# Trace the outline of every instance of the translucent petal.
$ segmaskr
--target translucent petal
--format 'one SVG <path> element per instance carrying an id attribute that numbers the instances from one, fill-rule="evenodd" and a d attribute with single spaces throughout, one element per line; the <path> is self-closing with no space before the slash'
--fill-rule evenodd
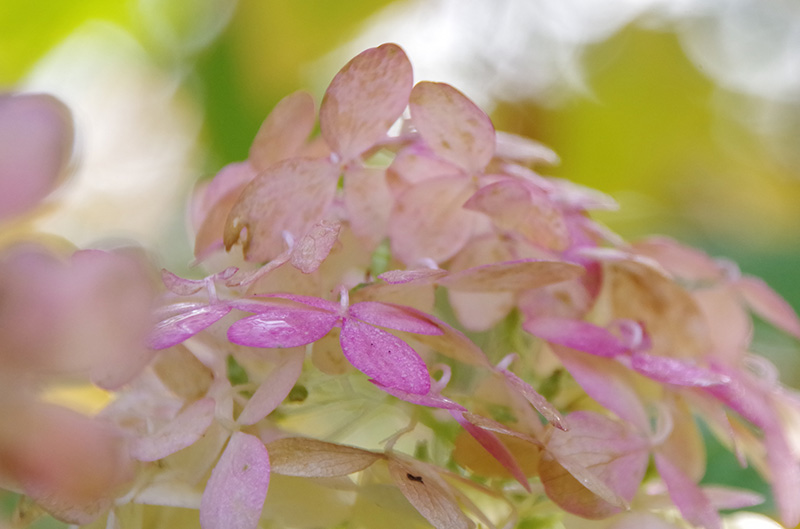
<path id="1" fill-rule="evenodd" d="M 411 347 L 400 339 L 384 331 L 352 318 L 345 318 L 340 338 L 343 353 L 353 366 L 383 386 L 399 389 L 413 394 L 424 395 L 430 391 L 430 377 L 425 363 Z"/>
<path id="2" fill-rule="evenodd" d="M 460 92 L 448 84 L 423 81 L 414 86 L 409 101 L 412 121 L 424 140 L 438 156 L 471 172 L 477 172 L 483 170 L 494 155 L 495 147 L 495 132 L 491 120 L 481 109 Z"/>
<path id="3" fill-rule="evenodd" d="M 565 429 L 566 427 L 563 419 L 555 406 L 549 402 L 531 386 L 515 374 L 506 369 L 498 370 L 513 389 L 523 395 L 528 402 L 544 417 L 551 423 L 558 428 Z"/>
<path id="4" fill-rule="evenodd" d="M 276 163 L 295 155 L 305 143 L 312 131 L 316 120 L 315 104 L 312 96 L 308 92 L 298 91 L 285 97 L 274 107 L 272 111 L 262 124 L 251 146 L 248 157 L 250 162 L 256 170 L 261 171 L 265 170 Z"/>
<path id="5" fill-rule="evenodd" d="M 369 301 L 365 301 L 352 305 L 348 310 L 349 315 L 370 324 L 411 333 L 433 335 L 440 335 L 445 332 L 437 325 L 426 315 L 422 315 L 414 309 L 393 304 Z"/>
<path id="6" fill-rule="evenodd" d="M 131 444 L 130 449 L 132 457 L 141 461 L 156 461 L 191 445 L 203 435 L 210 425 L 214 418 L 215 402 L 212 398 L 205 398 L 194 402 L 152 435 L 135 439 Z"/>
<path id="7" fill-rule="evenodd" d="M 284 350 L 280 361 L 262 382 L 247 403 L 237 419 L 237 423 L 244 425 L 251 425 L 257 423 L 277 408 L 289 394 L 301 374 L 305 353 L 303 348 Z"/>
<path id="8" fill-rule="evenodd" d="M 564 318 L 555 318 L 542 317 L 528 320 L 522 326 L 528 332 L 550 343 L 561 345 L 576 350 L 599 356 L 611 358 L 626 353 L 627 349 L 616 336 L 606 329 L 583 321 Z"/>
<path id="9" fill-rule="evenodd" d="M 325 160 L 296 158 L 277 163 L 262 173 L 244 189 L 228 216 L 223 235 L 224 243 L 227 250 L 240 240 L 242 230 L 246 230 L 246 236 L 241 241 L 245 258 L 250 261 L 268 261 L 278 256 L 284 250 L 283 231 L 288 232 L 298 241 L 323 217 L 335 194 L 339 168 Z"/>
<path id="10" fill-rule="evenodd" d="M 749 276 L 745 276 L 738 280 L 735 285 L 737 289 L 754 312 L 776 327 L 800 339 L 800 320 L 791 305 L 782 298 L 761 279 Z"/>
<path id="11" fill-rule="evenodd" d="M 269 484 L 270 464 L 267 450 L 263 442 L 255 436 L 234 431 L 227 446 L 211 474 L 201 500 L 200 515 L 200 524 L 203 529 L 255 529 L 258 525 Z"/>
<path id="12" fill-rule="evenodd" d="M 390 218 L 389 231 L 393 256 L 405 263 L 411 264 L 427 258 L 439 263 L 447 260 L 457 253 L 468 240 L 478 219 L 478 213 L 464 209 L 463 205 L 475 189 L 469 180 L 459 176 L 438 178 L 427 180 L 412 187 L 398 197 Z"/>
<path id="13" fill-rule="evenodd" d="M 232 324 L 228 330 L 228 339 L 233 343 L 246 346 L 268 348 L 284 348 L 302 346 L 313 342 L 325 336 L 337 322 L 339 318 L 337 314 L 319 310 L 286 306 L 274 306 L 260 312 L 256 315 L 244 318 Z"/>
<path id="14" fill-rule="evenodd" d="M 547 452 L 540 466 L 540 475 L 548 496 L 569 512 L 591 518 L 605 517 L 627 506 L 637 491 L 644 477 L 649 459 L 649 442 L 627 425 L 593 412 L 579 411 L 571 413 L 567 418 L 568 431 L 554 430 L 547 444 Z M 610 499 L 604 487 L 597 488 L 587 481 L 589 477 L 584 471 L 594 476 L 615 496 Z M 589 494 L 598 495 L 593 502 Z M 559 466 L 568 471 L 569 475 L 563 473 Z"/>
<path id="15" fill-rule="evenodd" d="M 707 497 L 703 493 L 699 486 L 678 469 L 670 460 L 657 452 L 654 457 L 656 467 L 666 485 L 671 498 L 680 511 L 683 517 L 690 523 L 709 529 L 722 529 L 722 522 L 718 514 Z"/>
<path id="16" fill-rule="evenodd" d="M 51 96 L 43 94 L 28 95 L 0 95 L 0 221 L 25 213 L 45 197 L 57 184 L 63 176 L 72 153 L 73 135 L 73 123 L 69 110 L 62 102 Z"/>
<path id="17" fill-rule="evenodd" d="M 347 63 L 333 79 L 326 92 L 320 108 L 320 127 L 322 135 L 330 147 L 345 161 L 353 159 L 371 147 L 382 138 L 406 108 L 413 81 L 412 67 L 403 50 L 395 44 L 385 44 L 366 50 Z"/>
<path id="18" fill-rule="evenodd" d="M 534 164 L 557 165 L 560 161 L 558 155 L 550 148 L 540 143 L 529 138 L 510 133 L 500 131 L 496 131 L 496 157 L 528 164 Z"/>
<path id="19" fill-rule="evenodd" d="M 365 469 L 378 460 L 384 458 L 383 454 L 373 452 L 349 446 L 331 443 L 308 438 L 291 437 L 279 439 L 268 444 L 273 472 L 281 475 L 316 478 L 345 476 Z"/>
<path id="20" fill-rule="evenodd" d="M 369 251 L 373 251 L 387 235 L 389 218 L 393 203 L 393 199 L 387 184 L 384 170 L 372 168 L 355 168 L 347 170 L 344 177 L 345 195 L 345 205 L 349 222 L 353 231 Z"/>
<path id="21" fill-rule="evenodd" d="M 493 432 L 476 425 L 465 416 L 463 412 L 456 410 L 450 410 L 451 414 L 461 426 L 497 460 L 502 466 L 508 470 L 511 474 L 524 488 L 530 492 L 530 485 L 525 474 L 511 452 L 508 449 Z"/>
<path id="22" fill-rule="evenodd" d="M 165 349 L 178 344 L 195 335 L 221 319 L 231 311 L 231 305 L 220 303 L 211 305 L 206 305 L 180 313 L 158 323 L 148 338 L 148 347 L 157 350 Z"/>
<path id="23" fill-rule="evenodd" d="M 584 268 L 575 264 L 559 261 L 549 261 L 520 260 L 485 265 L 452 273 L 439 280 L 440 284 L 449 288 L 462 291 L 475 292 L 505 291 L 516 292 L 540 287 L 576 278 L 584 274 Z"/>
<path id="24" fill-rule="evenodd" d="M 390 284 L 404 284 L 408 283 L 421 284 L 428 284 L 433 283 L 440 278 L 448 274 L 446 270 L 435 268 L 417 268 L 419 269 L 401 270 L 390 270 L 379 275 L 378 278 Z"/>
<path id="25" fill-rule="evenodd" d="M 570 240 L 568 227 L 563 213 L 558 205 L 544 193 L 519 180 L 505 178 L 481 188 L 465 203 L 464 207 L 487 214 L 499 229 L 518 233 L 530 242 L 548 249 L 562 251 L 568 247 Z"/>
<path id="26" fill-rule="evenodd" d="M 388 461 L 389 472 L 395 484 L 412 505 L 437 529 L 470 529 L 474 527 L 474 523 L 464 514 L 455 499 L 454 495 L 445 481 L 418 464 L 414 465 L 393 458 Z"/>
<path id="27" fill-rule="evenodd" d="M 433 392 L 423 395 L 415 394 L 389 387 L 383 386 L 373 380 L 372 382 L 378 387 L 387 393 L 400 399 L 414 404 L 429 407 L 445 409 L 450 409 L 464 411 L 468 411 L 463 406 L 447 398 Z"/>
<path id="28" fill-rule="evenodd" d="M 308 274 L 317 270 L 328 256 L 336 243 L 337 243 L 341 225 L 323 220 L 313 226 L 309 232 L 296 244 L 291 253 L 291 264 L 302 272 Z"/>

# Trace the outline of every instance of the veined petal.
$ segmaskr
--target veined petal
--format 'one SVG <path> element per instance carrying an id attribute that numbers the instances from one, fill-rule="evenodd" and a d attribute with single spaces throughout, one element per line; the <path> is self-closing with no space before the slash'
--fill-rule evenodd
<path id="1" fill-rule="evenodd" d="M 416 334 L 437 335 L 445 334 L 443 330 L 437 325 L 431 322 L 430 318 L 420 316 L 416 310 L 408 307 L 386 303 L 370 301 L 364 301 L 352 305 L 349 309 L 349 315 L 370 324 Z"/>
<path id="2" fill-rule="evenodd" d="M 148 338 L 148 346 L 153 349 L 160 350 L 176 345 L 195 335 L 221 319 L 231 311 L 231 306 L 223 303 L 206 305 L 180 313 L 158 323 Z"/>
<path id="3" fill-rule="evenodd" d="M 278 162 L 293 156 L 298 152 L 310 135 L 315 123 L 315 106 L 313 98 L 308 92 L 298 91 L 285 97 L 275 106 L 258 131 L 249 152 L 249 161 L 258 171 L 265 170 Z"/>
<path id="4" fill-rule="evenodd" d="M 434 152 L 443 159 L 455 164 L 470 172 L 482 171 L 494 155 L 495 147 L 495 130 L 490 118 L 476 105 L 458 90 L 448 84 L 423 81 L 414 86 L 409 101 L 412 121 L 422 137 Z"/>
<path id="5" fill-rule="evenodd" d="M 459 410 L 466 413 L 467 409 L 455 402 L 439 394 L 431 392 L 423 395 L 415 394 L 382 385 L 373 380 L 372 383 L 387 393 L 397 398 L 413 404 L 429 407 L 437 408 Z"/>
<path id="6" fill-rule="evenodd" d="M 352 230 L 369 251 L 373 250 L 387 236 L 389 218 L 393 203 L 393 198 L 387 184 L 385 170 L 374 168 L 355 168 L 345 171 L 344 182 L 345 192 L 344 196 L 348 219 Z"/>
<path id="7" fill-rule="evenodd" d="M 227 251 L 240 240 L 242 230 L 246 230 L 246 235 L 242 242 L 244 257 L 250 261 L 270 261 L 283 251 L 284 244 L 282 234 L 285 230 L 297 240 L 301 238 L 323 217 L 335 194 L 339 168 L 325 159 L 292 158 L 274 165 L 262 173 L 244 189 L 228 215 L 223 236 Z"/>
<path id="8" fill-rule="evenodd" d="M 275 348 L 284 348 L 302 346 L 316 341 L 326 335 L 333 327 L 339 319 L 338 314 L 314 309 L 301 308 L 288 306 L 274 306 L 262 311 L 255 315 L 241 319 L 230 326 L 228 330 L 228 339 L 233 343 L 252 347 Z"/>
<path id="9" fill-rule="evenodd" d="M 584 274 L 584 268 L 576 264 L 559 261 L 544 261 L 531 259 L 496 263 L 471 268 L 450 274 L 439 280 L 439 284 L 455 290 L 470 292 L 518 292 L 522 290 L 532 289 L 576 278 Z"/>
<path id="10" fill-rule="evenodd" d="M 322 136 L 331 148 L 345 161 L 353 159 L 371 147 L 386 134 L 390 127 L 401 115 L 407 105 L 413 82 L 413 76 L 411 64 L 403 50 L 395 44 L 384 44 L 378 47 L 366 50 L 347 63 L 333 79 L 326 92 L 320 108 L 320 127 Z"/>
<path id="11" fill-rule="evenodd" d="M 387 332 L 353 318 L 345 318 L 342 327 L 340 341 L 343 353 L 354 367 L 373 379 L 381 385 L 419 395 L 427 394 L 430 389 L 430 377 L 425 363 L 413 349 L 402 340 Z"/>
<path id="12" fill-rule="evenodd" d="M 163 458 L 191 445 L 201 438 L 210 425 L 214 418 L 215 404 L 214 400 L 210 398 L 203 398 L 190 405 L 156 432 L 152 435 L 139 438 L 133 441 L 130 447 L 131 456 L 141 461 L 155 461 Z"/>
<path id="13" fill-rule="evenodd" d="M 200 520 L 202 529 L 253 529 L 257 527 L 269 485 L 270 467 L 268 452 L 263 442 L 255 436 L 235 431 L 211 475 L 201 499 Z"/>
<path id="14" fill-rule="evenodd" d="M 309 438 L 294 437 L 279 439 L 268 444 L 272 466 L 272 471 L 277 474 L 302 477 L 335 477 L 348 475 L 363 470 L 385 456 L 381 454 L 349 446 L 331 443 Z"/>
<path id="15" fill-rule="evenodd" d="M 412 263 L 428 258 L 438 263 L 447 260 L 457 253 L 466 243 L 480 214 L 462 207 L 473 191 L 473 184 L 468 180 L 458 175 L 427 180 L 410 188 L 398 197 L 390 218 L 389 226 L 392 254 L 405 263 Z"/>

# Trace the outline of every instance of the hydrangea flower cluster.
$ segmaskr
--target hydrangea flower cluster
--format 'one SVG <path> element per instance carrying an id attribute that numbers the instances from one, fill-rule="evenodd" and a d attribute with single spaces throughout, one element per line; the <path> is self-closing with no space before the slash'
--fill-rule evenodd
<path id="1" fill-rule="evenodd" d="M 661 236 L 628 243 L 591 219 L 589 211 L 616 207 L 610 197 L 567 181 L 543 176 L 536 169 L 558 159 L 552 151 L 531 140 L 495 131 L 489 116 L 447 83 L 413 82 L 412 66 L 400 47 L 388 43 L 359 54 L 334 77 L 317 111 L 313 97 L 301 91 L 282 99 L 258 131 L 247 160 L 229 165 L 194 191 L 191 207 L 197 265 L 209 275 L 191 280 L 163 270 L 157 299 L 139 282 L 103 284 L 104 274 L 141 263 L 121 253 L 77 252 L 67 263 L 37 253 L 4 254 L 0 314 L 3 376 L 10 366 L 25 374 L 9 377 L 18 385 L 48 365 L 20 358 L 57 355 L 49 376 L 88 373 L 93 382 L 114 391 L 114 400 L 95 418 L 82 418 L 74 433 L 90 440 L 53 452 L 52 459 L 63 466 L 74 448 L 73 466 L 94 458 L 107 471 L 87 481 L 79 472 L 73 481 L 34 462 L 51 440 L 26 441 L 12 429 L 0 428 L 0 478 L 61 520 L 93 527 L 177 527 L 252 529 L 259 527 L 475 527 L 722 528 L 719 510 L 749 507 L 762 499 L 750 491 L 698 485 L 707 466 L 700 421 L 746 465 L 753 465 L 770 482 L 782 524 L 800 524 L 800 397 L 781 385 L 773 365 L 749 351 L 753 314 L 800 339 L 800 319 L 762 280 L 740 274 L 735 266 Z M 19 391 L 0 383 L 0 406 L 14 412 L 23 426 L 38 421 L 51 429 L 68 420 L 60 408 L 17 409 Z M 69 350 L 35 332 L 29 322 L 48 318 L 80 333 L 62 336 Z M 37 320 L 19 312 L 21 308 L 45 312 Z M 72 315 L 66 305 L 78 297 L 83 305 Z M 95 336 L 88 349 L 77 338 Z M 116 325 L 126 334 L 102 331 Z"/>

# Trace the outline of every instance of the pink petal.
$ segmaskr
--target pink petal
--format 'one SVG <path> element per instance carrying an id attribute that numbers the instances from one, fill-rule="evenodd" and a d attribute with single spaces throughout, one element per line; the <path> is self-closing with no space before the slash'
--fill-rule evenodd
<path id="1" fill-rule="evenodd" d="M 345 205 L 349 222 L 353 231 L 369 251 L 373 251 L 387 235 L 389 218 L 393 203 L 393 198 L 386 181 L 385 170 L 372 168 L 355 168 L 346 170 L 344 178 Z"/>
<path id="2" fill-rule="evenodd" d="M 646 238 L 633 244 L 633 249 L 635 253 L 649 257 L 655 260 L 669 272 L 677 277 L 694 281 L 716 281 L 722 278 L 720 266 L 716 261 L 700 250 L 681 244 L 671 238 L 660 236 Z"/>
<path id="3" fill-rule="evenodd" d="M 635 371 L 652 379 L 663 383 L 681 386 L 702 387 L 724 384 L 730 381 L 728 377 L 715 372 L 709 369 L 694 365 L 688 362 L 666 357 L 662 357 L 636 351 L 631 358 L 631 366 Z"/>
<path id="4" fill-rule="evenodd" d="M 269 484 L 270 466 L 268 453 L 264 443 L 255 436 L 234 431 L 226 448 L 211 475 L 201 499 L 200 516 L 200 524 L 203 529 L 255 529 L 258 525 Z"/>
<path id="5" fill-rule="evenodd" d="M 575 264 L 559 261 L 518 260 L 492 264 L 471 268 L 450 274 L 438 281 L 442 285 L 455 290 L 471 292 L 499 292 L 504 291 L 517 292 L 523 290 L 536 288 L 576 278 L 584 274 L 584 268 Z"/>
<path id="6" fill-rule="evenodd" d="M 551 423 L 558 428 L 564 430 L 566 427 L 563 419 L 555 406 L 549 402 L 531 386 L 512 372 L 506 369 L 500 369 L 499 372 L 506 380 L 511 388 L 518 392 L 544 417 Z"/>
<path id="7" fill-rule="evenodd" d="M 205 280 L 193 280 L 180 277 L 165 269 L 162 269 L 161 274 L 162 281 L 167 289 L 176 294 L 183 296 L 190 296 L 204 288 L 205 284 Z"/>
<path id="8" fill-rule="evenodd" d="M 595 356 L 560 346 L 553 346 L 553 350 L 575 380 L 589 396 L 623 420 L 643 432 L 649 431 L 650 423 L 648 416 L 641 402 L 641 396 L 634 390 L 635 382 L 629 369 L 610 359 Z"/>
<path id="9" fill-rule="evenodd" d="M 540 317 L 525 321 L 523 328 L 528 332 L 548 342 L 595 355 L 610 358 L 625 354 L 628 350 L 615 335 L 606 329 L 583 321 L 564 318 L 556 318 Z"/>
<path id="10" fill-rule="evenodd" d="M 390 270 L 379 275 L 378 278 L 390 284 L 405 284 L 409 283 L 418 284 L 429 284 L 433 283 L 440 278 L 448 274 L 446 270 L 435 268 L 420 268 L 408 270 Z"/>
<path id="11" fill-rule="evenodd" d="M 493 222 L 500 230 L 516 232 L 530 242 L 548 249 L 560 251 L 567 248 L 570 240 L 568 227 L 562 211 L 548 196 L 522 181 L 505 178 L 497 182 L 485 186 L 478 190 L 463 206 L 468 209 L 481 212 L 491 217 Z"/>
<path id="12" fill-rule="evenodd" d="M 753 326 L 750 315 L 744 307 L 734 286 L 726 282 L 719 282 L 707 288 L 700 288 L 693 291 L 693 296 L 704 316 L 709 328 L 709 332 L 714 348 L 713 352 L 714 356 L 731 365 L 736 365 L 740 363 L 748 347 L 752 336 Z"/>
<path id="13" fill-rule="evenodd" d="M 458 165 L 454 165 L 439 158 L 425 145 L 420 142 L 400 151 L 396 156 L 387 170 L 387 176 L 391 189 L 395 194 L 399 194 L 411 185 L 434 178 L 458 174 L 462 171 Z"/>
<path id="14" fill-rule="evenodd" d="M 698 486 L 682 472 L 668 459 L 657 452 L 654 457 L 657 470 L 665 483 L 672 499 L 684 518 L 691 523 L 709 529 L 722 529 L 721 519 L 709 500 Z"/>
<path id="15" fill-rule="evenodd" d="M 413 82 L 412 66 L 403 50 L 395 44 L 385 44 L 366 50 L 347 63 L 333 79 L 326 92 L 320 108 L 320 127 L 322 135 L 330 147 L 345 161 L 351 160 L 371 147 L 385 135 L 391 126 L 401 115 L 407 105 Z"/>
<path id="16" fill-rule="evenodd" d="M 424 395 L 430 391 L 430 377 L 425 363 L 411 347 L 400 339 L 384 331 L 352 318 L 345 318 L 342 327 L 340 341 L 343 353 L 353 366 L 383 386 L 399 389 L 413 394 Z"/>
<path id="17" fill-rule="evenodd" d="M 441 335 L 415 335 L 413 339 L 444 355 L 469 365 L 485 367 L 492 367 L 484 352 L 469 339 L 465 334 L 449 325 L 431 316 L 430 320 L 440 327 L 445 333 Z"/>
<path id="18" fill-rule="evenodd" d="M 628 426 L 593 412 L 579 411 L 571 413 L 567 418 L 568 431 L 554 430 L 547 444 L 547 452 L 540 465 L 540 476 L 548 496 L 560 506 L 569 512 L 590 518 L 601 518 L 619 511 L 633 499 L 644 476 L 649 459 L 649 447 L 647 441 Z M 598 479 L 599 483 L 593 482 L 592 477 Z"/>
<path id="19" fill-rule="evenodd" d="M 148 346 L 153 349 L 159 350 L 174 346 L 197 334 L 221 319 L 232 310 L 229 304 L 219 304 L 207 305 L 185 311 L 160 322 L 155 327 L 148 339 Z"/>
<path id="20" fill-rule="evenodd" d="M 473 191 L 473 184 L 467 179 L 458 176 L 437 178 L 425 181 L 412 187 L 398 197 L 390 219 L 389 232 L 393 256 L 405 263 L 415 263 L 427 257 L 437 263 L 448 260 L 463 247 L 471 235 L 480 214 L 462 208 Z"/>
<path id="21" fill-rule="evenodd" d="M 553 150 L 538 142 L 522 136 L 505 132 L 496 131 L 496 146 L 495 157 L 524 163 L 525 164 L 536 164 L 557 165 L 560 161 L 559 157 Z"/>
<path id="22" fill-rule="evenodd" d="M 249 308 L 241 308 L 244 310 L 255 312 L 260 312 L 266 310 L 273 306 L 286 306 L 286 303 L 280 300 L 285 300 L 310 306 L 320 310 L 338 313 L 339 309 L 339 304 L 334 302 L 328 301 L 318 297 L 279 293 L 271 293 L 271 294 L 250 299 L 245 301 Z M 240 304 L 235 304 L 236 308 L 240 308 Z"/>
<path id="23" fill-rule="evenodd" d="M 374 381 L 371 382 L 387 393 L 401 400 L 414 404 L 428 407 L 452 410 L 460 410 L 466 413 L 467 409 L 455 402 L 439 394 L 430 392 L 423 395 L 416 394 L 390 387 L 384 386 Z"/>
<path id="24" fill-rule="evenodd" d="M 745 276 L 736 281 L 735 285 L 737 289 L 754 312 L 776 327 L 800 339 L 800 320 L 792 307 L 762 280 L 751 276 Z"/>
<path id="25" fill-rule="evenodd" d="M 73 124 L 69 110 L 62 102 L 51 96 L 43 94 L 27 95 L 0 95 L 0 222 L 22 214 L 34 207 L 52 190 L 63 176 L 72 151 L 73 139 Z"/>
<path id="26" fill-rule="evenodd" d="M 483 446 L 502 466 L 508 470 L 511 474 L 527 491 L 531 491 L 530 485 L 526 476 L 513 455 L 494 433 L 474 424 L 464 416 L 463 412 L 456 410 L 449 410 L 451 414 L 459 424 Z"/>
<path id="27" fill-rule="evenodd" d="M 492 158 L 495 150 L 495 132 L 491 120 L 481 109 L 460 92 L 448 84 L 428 82 L 420 82 L 412 89 L 409 104 L 412 121 L 424 140 L 438 156 L 471 172 L 477 172 L 483 170 Z"/>
<path id="28" fill-rule="evenodd" d="M 422 316 L 414 309 L 392 304 L 369 301 L 353 304 L 349 309 L 349 315 L 370 324 L 406 332 L 430 335 L 440 335 L 445 332 L 437 325 L 431 322 L 427 315 Z"/>
<path id="29" fill-rule="evenodd" d="M 261 126 L 251 146 L 249 153 L 249 160 L 258 171 L 265 170 L 276 163 L 283 160 L 294 156 L 305 143 L 311 133 L 315 123 L 316 114 L 314 101 L 312 96 L 306 92 L 299 91 L 285 97 L 277 104 Z"/>
<path id="30" fill-rule="evenodd" d="M 291 254 L 291 264 L 302 272 L 308 274 L 317 270 L 330 253 L 335 244 L 337 243 L 341 225 L 337 223 L 333 223 L 323 220 L 312 227 L 310 231 L 295 245 Z"/>
<path id="31" fill-rule="evenodd" d="M 315 439 L 294 437 L 279 439 L 268 444 L 273 473 L 290 476 L 325 478 L 345 476 L 365 469 L 380 459 L 384 459 L 384 454 L 372 452 L 354 447 L 321 441 Z"/>
<path id="32" fill-rule="evenodd" d="M 136 439 L 131 443 L 130 450 L 131 456 L 140 461 L 157 461 L 193 444 L 201 438 L 213 421 L 216 403 L 212 398 L 205 398 L 194 402 L 152 435 Z"/>
<path id="33" fill-rule="evenodd" d="M 252 261 L 268 261 L 276 257 L 283 251 L 284 244 L 282 232 L 286 231 L 297 240 L 303 237 L 322 217 L 334 198 L 339 168 L 323 159 L 294 158 L 276 164 L 263 172 L 245 188 L 227 218 L 223 238 L 227 251 L 240 239 L 242 230 L 246 229 L 246 236 L 241 240 L 245 259 Z"/>
<path id="34" fill-rule="evenodd" d="M 337 314 L 319 310 L 277 305 L 261 311 L 256 315 L 244 318 L 232 324 L 228 330 L 228 339 L 233 343 L 252 347 L 275 348 L 285 348 L 301 346 L 314 342 L 327 334 L 340 318 Z"/>
<path id="35" fill-rule="evenodd" d="M 277 408 L 289 394 L 300 376 L 305 356 L 304 348 L 284 350 L 280 361 L 261 384 L 247 403 L 237 419 L 237 423 L 244 425 L 251 425 L 257 423 Z"/>

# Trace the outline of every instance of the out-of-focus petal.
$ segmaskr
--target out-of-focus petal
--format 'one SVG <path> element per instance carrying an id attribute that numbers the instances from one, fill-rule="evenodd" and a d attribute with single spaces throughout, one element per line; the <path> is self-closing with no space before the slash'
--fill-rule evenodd
<path id="1" fill-rule="evenodd" d="M 666 485 L 671 498 L 685 519 L 691 523 L 709 529 L 722 529 L 721 519 L 709 500 L 703 493 L 699 486 L 678 469 L 669 459 L 656 452 L 654 458 L 656 467 L 662 479 Z"/>
<path id="2" fill-rule="evenodd" d="M 800 339 L 800 319 L 792 307 L 762 280 L 751 276 L 745 276 L 736 281 L 735 286 L 752 310 L 771 324 L 795 337 Z"/>
<path id="3" fill-rule="evenodd" d="M 269 483 L 270 467 L 268 452 L 263 442 L 255 436 L 235 431 L 211 475 L 201 499 L 200 520 L 202 529 L 256 529 L 266 497 Z"/>
<path id="4" fill-rule="evenodd" d="M 71 155 L 73 140 L 73 125 L 70 113 L 66 106 L 54 97 L 43 94 L 20 95 L 0 95 L 0 222 L 24 213 L 40 202 L 59 182 Z"/>
<path id="5" fill-rule="evenodd" d="M 397 198 L 389 223 L 389 231 L 393 256 L 405 263 L 415 263 L 426 257 L 438 263 L 445 261 L 457 253 L 464 245 L 472 234 L 473 228 L 480 214 L 463 208 L 464 204 L 474 190 L 473 185 L 469 180 L 459 176 L 430 179 L 412 187 Z"/>
<path id="6" fill-rule="evenodd" d="M 403 50 L 395 44 L 384 44 L 378 47 L 366 50 L 347 63 L 333 79 L 326 92 L 320 108 L 320 125 L 321 133 L 328 145 L 346 161 L 354 158 L 371 147 L 386 134 L 390 127 L 401 115 L 407 105 L 413 82 L 413 76 L 411 64 Z"/>
<path id="7" fill-rule="evenodd" d="M 379 275 L 378 278 L 390 284 L 404 284 L 408 283 L 421 284 L 426 284 L 433 283 L 440 278 L 448 274 L 446 270 L 435 268 L 419 268 L 407 270 L 390 270 Z"/>
<path id="8" fill-rule="evenodd" d="M 557 165 L 560 161 L 558 155 L 550 148 L 538 142 L 528 138 L 514 134 L 500 131 L 496 131 L 496 147 L 494 155 L 495 157 L 527 164 L 534 164 Z"/>
<path id="9" fill-rule="evenodd" d="M 681 386 L 702 387 L 724 384 L 730 381 L 728 377 L 710 369 L 695 365 L 688 362 L 672 358 L 661 357 L 641 352 L 635 352 L 631 358 L 631 367 L 639 373 L 659 382 Z"/>
<path id="10" fill-rule="evenodd" d="M 210 398 L 204 398 L 193 403 L 153 434 L 145 437 L 141 437 L 133 441 L 130 447 L 131 456 L 140 461 L 156 461 L 187 447 L 198 441 L 208 428 L 214 419 L 215 401 Z"/>
<path id="11" fill-rule="evenodd" d="M 430 377 L 425 363 L 413 349 L 403 341 L 387 332 L 352 318 L 346 318 L 343 324 L 340 339 L 343 353 L 353 366 L 382 385 L 420 395 L 428 393 L 430 389 Z"/>
<path id="12" fill-rule="evenodd" d="M 521 394 L 541 415 L 556 427 L 560 429 L 567 429 L 563 419 L 555 406 L 549 402 L 531 386 L 512 372 L 506 369 L 500 369 L 499 372 L 505 379 L 510 387 Z"/>
<path id="13" fill-rule="evenodd" d="M 301 374 L 305 355 L 303 347 L 284 351 L 280 361 L 261 384 L 249 400 L 237 419 L 238 424 L 251 425 L 257 423 L 277 408 L 289 394 Z"/>
<path id="14" fill-rule="evenodd" d="M 583 321 L 564 318 L 555 318 L 542 317 L 527 320 L 522 327 L 528 332 L 550 343 L 559 345 L 598 356 L 612 358 L 626 353 L 628 349 L 618 338 L 605 328 Z"/>
<path id="15" fill-rule="evenodd" d="M 308 92 L 299 91 L 286 96 L 274 107 L 272 111 L 262 124 L 251 146 L 248 157 L 250 162 L 257 171 L 265 170 L 276 163 L 295 155 L 305 143 L 311 133 L 315 123 L 315 104 L 312 96 Z"/>
<path id="16" fill-rule="evenodd" d="M 601 518 L 622 510 L 633 498 L 644 476 L 649 459 L 649 446 L 647 440 L 624 424 L 592 412 L 577 411 L 567 417 L 568 431 L 554 430 L 547 444 L 547 449 L 540 465 L 540 476 L 548 496 L 560 506 L 569 512 L 590 518 Z M 594 486 L 588 480 L 591 474 L 601 482 Z"/>
<path id="17" fill-rule="evenodd" d="M 367 250 L 372 251 L 387 236 L 389 219 L 393 203 L 393 198 L 386 181 L 384 169 L 366 168 L 355 168 L 346 170 L 344 179 L 345 193 L 345 204 L 350 225 L 354 233 L 362 242 Z"/>
<path id="18" fill-rule="evenodd" d="M 281 254 L 284 245 L 282 234 L 285 230 L 297 240 L 304 236 L 323 216 L 334 197 L 339 169 L 325 159 L 294 158 L 276 164 L 263 172 L 245 188 L 228 215 L 223 236 L 225 246 L 227 250 L 240 240 L 242 230 L 246 230 L 246 235 L 241 241 L 245 258 L 250 261 L 268 261 Z"/>
<path id="19" fill-rule="evenodd" d="M 562 251 L 569 246 L 569 231 L 562 211 L 549 197 L 521 181 L 507 178 L 482 187 L 464 204 L 465 208 L 487 214 L 499 229 L 516 232 L 532 243 L 551 250 Z"/>
<path id="20" fill-rule="evenodd" d="M 412 121 L 424 140 L 438 156 L 471 172 L 482 171 L 494 155 L 495 147 L 495 132 L 491 120 L 482 110 L 459 91 L 448 84 L 423 81 L 417 84 L 411 92 L 409 103 Z"/>

